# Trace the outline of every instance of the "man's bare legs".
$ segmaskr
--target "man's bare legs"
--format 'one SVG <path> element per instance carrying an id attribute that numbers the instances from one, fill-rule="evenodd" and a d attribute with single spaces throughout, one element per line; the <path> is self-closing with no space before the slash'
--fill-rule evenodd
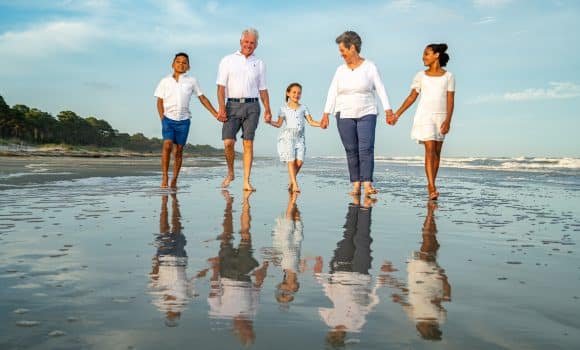
<path id="1" fill-rule="evenodd" d="M 183 151 L 183 145 L 180 145 L 176 144 L 174 148 L 174 160 L 173 175 L 171 183 L 171 188 L 176 188 L 177 186 L 177 181 L 180 171 L 182 165 Z"/>
<path id="2" fill-rule="evenodd" d="M 255 191 L 255 189 L 250 183 L 250 177 L 253 160 L 253 140 L 243 140 L 243 144 L 244 150 L 243 155 L 244 177 L 244 182 L 243 191 Z"/>
<path id="3" fill-rule="evenodd" d="M 440 162 L 440 155 L 442 144 L 441 142 L 431 140 L 424 142 L 425 148 L 425 171 L 428 183 L 428 189 L 429 199 L 437 199 L 439 194 L 437 191 L 435 183 L 438 170 Z"/>
<path id="4" fill-rule="evenodd" d="M 234 150 L 235 143 L 235 139 L 224 139 L 224 147 L 225 155 L 227 166 L 228 173 L 222 183 L 222 188 L 227 188 L 234 179 L 234 172 L 235 148 Z"/>
<path id="5" fill-rule="evenodd" d="M 160 187 L 163 188 L 167 188 L 168 186 L 168 173 L 170 161 L 171 154 L 173 146 L 173 144 L 172 140 L 165 140 L 163 141 L 162 150 L 162 158 L 161 162 L 162 168 L 162 182 Z"/>

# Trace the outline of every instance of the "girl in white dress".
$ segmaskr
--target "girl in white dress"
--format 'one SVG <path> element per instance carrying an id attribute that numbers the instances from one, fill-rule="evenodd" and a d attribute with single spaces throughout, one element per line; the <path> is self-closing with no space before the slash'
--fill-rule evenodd
<path id="1" fill-rule="evenodd" d="M 417 73 L 414 78 L 411 92 L 397 112 L 391 118 L 387 118 L 387 124 L 394 125 L 402 115 L 415 101 L 418 95 L 422 94 L 417 108 L 411 133 L 411 137 L 424 145 L 425 149 L 425 170 L 428 183 L 428 189 L 429 199 L 436 200 L 439 195 L 435 183 L 440 162 L 440 155 L 445 136 L 449 131 L 454 105 L 455 79 L 451 73 L 443 69 L 449 60 L 449 56 L 446 52 L 447 44 L 430 44 L 423 51 L 423 62 L 428 69 Z"/>
<path id="2" fill-rule="evenodd" d="M 320 127 L 320 122 L 314 121 L 307 108 L 299 103 L 301 97 L 302 89 L 300 83 L 291 83 L 286 90 L 286 105 L 280 108 L 277 121 L 271 121 L 270 124 L 275 127 L 280 128 L 285 120 L 286 126 L 280 132 L 278 140 L 278 153 L 282 162 L 287 162 L 288 167 L 289 181 L 288 191 L 301 192 L 297 183 L 296 178 L 303 164 L 305 153 L 305 120 L 312 126 Z"/>

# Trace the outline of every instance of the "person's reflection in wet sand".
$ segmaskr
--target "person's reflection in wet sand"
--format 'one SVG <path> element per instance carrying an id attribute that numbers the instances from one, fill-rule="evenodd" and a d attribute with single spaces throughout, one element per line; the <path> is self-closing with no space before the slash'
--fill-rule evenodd
<path id="1" fill-rule="evenodd" d="M 422 230 L 422 243 L 419 252 L 414 252 L 407 266 L 408 278 L 407 287 L 389 275 L 385 275 L 386 284 L 399 290 L 399 292 L 393 294 L 393 301 L 401 304 L 411 320 L 415 322 L 417 330 L 422 338 L 428 340 L 442 340 L 442 334 L 440 326 L 446 319 L 446 311 L 441 302 L 451 301 L 451 288 L 444 270 L 437 264 L 437 253 L 439 246 L 437 239 L 437 229 L 434 214 L 437 204 L 433 201 L 429 201 L 427 205 L 427 212 Z M 381 269 L 386 273 L 396 271 L 390 263 L 386 262 Z"/>
<path id="2" fill-rule="evenodd" d="M 186 242 L 182 226 L 178 200 L 175 194 L 171 194 L 171 225 L 169 224 L 168 195 L 162 195 L 161 200 L 161 205 L 159 233 L 155 238 L 155 243 L 157 247 L 157 252 L 153 259 L 153 264 L 150 276 L 149 291 L 152 297 L 152 302 L 165 316 L 167 326 L 171 327 L 176 326 L 182 313 L 194 295 L 193 282 L 188 280 L 186 275 L 187 263 L 187 255 L 185 250 Z"/>
<path id="3" fill-rule="evenodd" d="M 301 260 L 301 246 L 303 239 L 303 225 L 297 203 L 298 192 L 288 192 L 289 197 L 285 212 L 276 218 L 276 223 L 272 235 L 273 247 L 264 252 L 266 256 L 275 266 L 279 266 L 283 271 L 283 280 L 276 286 L 275 299 L 282 306 L 288 306 L 294 300 L 295 294 L 300 289 L 300 284 L 298 280 L 298 273 L 303 272 L 305 268 L 305 260 Z"/>
<path id="4" fill-rule="evenodd" d="M 332 346 L 345 346 L 347 332 L 360 332 L 366 321 L 366 317 L 379 302 L 377 291 L 382 285 L 378 280 L 373 287 L 373 279 L 369 273 L 372 261 L 371 250 L 371 222 L 372 206 L 376 200 L 366 196 L 362 205 L 359 196 L 353 196 L 353 203 L 349 204 L 344 230 L 343 239 L 338 242 L 332 259 L 330 263 L 330 273 L 326 275 L 320 274 L 321 264 L 315 269 L 317 279 L 323 286 L 325 294 L 333 303 L 333 308 L 319 308 L 319 314 L 322 319 L 331 329 L 327 335 L 326 342 Z"/>
<path id="5" fill-rule="evenodd" d="M 210 285 L 211 287 L 208 302 L 210 308 L 209 317 L 216 319 L 231 319 L 233 323 L 233 330 L 243 345 L 253 344 L 255 340 L 255 333 L 253 327 L 253 321 L 256 315 L 259 301 L 259 294 L 267 272 L 268 262 L 264 262 L 261 267 L 253 255 L 250 227 L 251 229 L 251 219 L 249 198 L 253 192 L 245 191 L 242 206 L 240 237 L 240 241 L 237 248 L 234 247 L 232 206 L 233 200 L 228 191 L 222 191 L 226 204 L 224 215 L 223 232 L 218 238 L 220 242 L 220 248 L 218 256 L 210 259 L 212 272 Z"/>

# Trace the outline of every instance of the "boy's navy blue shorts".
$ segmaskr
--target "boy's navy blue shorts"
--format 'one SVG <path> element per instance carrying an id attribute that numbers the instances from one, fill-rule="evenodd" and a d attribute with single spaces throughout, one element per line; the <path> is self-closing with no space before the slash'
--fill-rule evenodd
<path id="1" fill-rule="evenodd" d="M 178 121 L 169 118 L 164 116 L 162 120 L 162 135 L 164 140 L 172 140 L 173 144 L 184 145 L 186 144 L 191 122 L 190 119 Z"/>

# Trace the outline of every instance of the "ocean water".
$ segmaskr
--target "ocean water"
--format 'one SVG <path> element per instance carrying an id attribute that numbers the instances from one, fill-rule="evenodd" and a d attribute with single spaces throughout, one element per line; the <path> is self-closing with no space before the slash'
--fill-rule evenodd
<path id="1" fill-rule="evenodd" d="M 159 191 L 158 160 L 66 159 L 48 158 L 0 160 L 0 349 L 148 349 L 190 347 L 209 349 L 255 348 L 354 349 L 464 348 L 485 349 L 575 349 L 580 343 L 580 259 L 577 245 L 580 233 L 580 169 L 578 158 L 484 158 L 444 159 L 438 180 L 441 197 L 437 203 L 427 201 L 421 158 L 377 158 L 374 181 L 380 193 L 371 200 L 351 198 L 344 158 L 308 158 L 299 177 L 302 193 L 296 196 L 288 195 L 286 168 L 274 159 L 257 159 L 252 176 L 257 193 L 243 193 L 239 177 L 226 192 L 219 188 L 225 169 L 219 160 L 186 160 L 176 192 Z"/>

